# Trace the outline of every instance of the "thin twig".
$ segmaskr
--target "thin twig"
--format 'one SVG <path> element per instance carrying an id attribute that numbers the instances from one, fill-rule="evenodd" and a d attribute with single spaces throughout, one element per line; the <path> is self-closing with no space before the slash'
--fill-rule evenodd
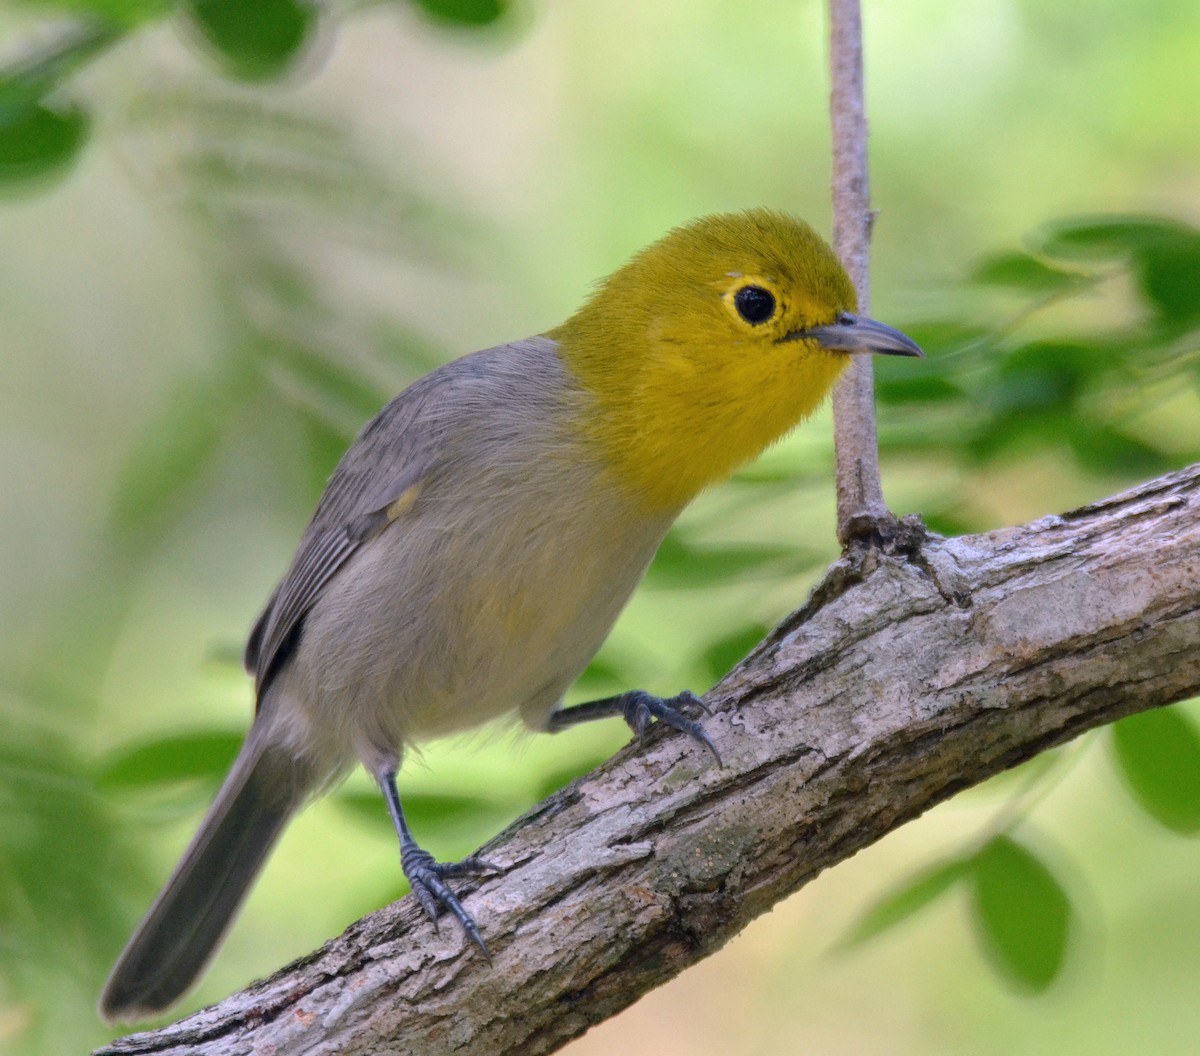
<path id="1" fill-rule="evenodd" d="M 863 84 L 862 29 L 859 0 L 830 0 L 831 88 L 833 231 L 834 247 L 856 286 L 859 312 L 869 313 L 869 246 L 872 218 L 869 202 L 866 123 Z M 871 358 L 859 355 L 853 359 L 835 388 L 833 398 L 837 476 L 837 534 L 842 545 L 878 531 L 879 525 L 891 517 L 883 498 L 879 473 Z"/>

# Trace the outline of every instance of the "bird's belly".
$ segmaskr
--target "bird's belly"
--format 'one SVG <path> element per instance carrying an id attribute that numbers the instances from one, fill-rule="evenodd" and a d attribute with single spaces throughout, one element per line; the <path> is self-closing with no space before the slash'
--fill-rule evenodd
<path id="1" fill-rule="evenodd" d="M 441 661 L 422 674 L 417 687 L 401 672 L 399 681 L 405 684 L 392 696 L 402 712 L 408 738 L 419 740 L 469 729 L 535 701 L 544 701 L 547 712 L 595 654 L 635 584 L 617 600 L 588 577 L 576 574 L 548 583 L 498 585 L 474 595 L 476 603 L 465 616 L 453 643 Z"/>
<path id="2" fill-rule="evenodd" d="M 557 524 L 516 519 L 519 529 L 475 534 L 386 532 L 329 587 L 305 626 L 307 672 L 297 671 L 315 726 L 365 762 L 411 742 L 466 730 L 517 709 L 533 724 L 540 722 L 594 655 L 640 579 L 669 522 L 627 519 L 617 528 L 610 518 L 583 517 Z"/>

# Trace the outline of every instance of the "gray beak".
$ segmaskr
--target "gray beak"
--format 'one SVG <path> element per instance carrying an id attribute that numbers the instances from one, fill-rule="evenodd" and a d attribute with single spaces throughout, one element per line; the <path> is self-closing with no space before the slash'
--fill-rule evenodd
<path id="1" fill-rule="evenodd" d="M 782 340 L 813 339 L 823 348 L 830 351 L 848 353 L 868 353 L 917 357 L 923 357 L 923 353 L 919 346 L 900 331 L 872 319 L 842 312 L 833 324 L 792 332 L 786 335 Z"/>

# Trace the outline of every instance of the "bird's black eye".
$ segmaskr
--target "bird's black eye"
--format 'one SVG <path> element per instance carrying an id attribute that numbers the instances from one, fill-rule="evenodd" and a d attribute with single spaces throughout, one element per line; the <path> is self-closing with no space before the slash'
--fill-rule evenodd
<path id="1" fill-rule="evenodd" d="M 755 285 L 747 285 L 738 290 L 734 296 L 734 305 L 741 318 L 752 325 L 762 324 L 773 316 L 776 306 L 776 300 L 772 293 L 763 287 Z"/>

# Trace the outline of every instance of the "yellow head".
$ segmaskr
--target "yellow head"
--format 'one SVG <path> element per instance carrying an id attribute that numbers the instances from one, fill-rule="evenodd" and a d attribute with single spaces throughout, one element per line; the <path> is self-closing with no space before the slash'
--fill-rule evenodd
<path id="1" fill-rule="evenodd" d="M 577 314 L 548 335 L 559 343 L 562 359 L 598 401 L 601 412 L 583 426 L 612 459 L 617 475 L 651 507 L 681 507 L 705 486 L 725 477 L 812 413 L 829 391 L 852 351 L 921 355 L 917 346 L 896 331 L 853 315 L 857 305 L 853 285 L 831 249 L 809 226 L 781 212 L 759 210 L 706 217 L 668 233 L 603 282 Z"/>

